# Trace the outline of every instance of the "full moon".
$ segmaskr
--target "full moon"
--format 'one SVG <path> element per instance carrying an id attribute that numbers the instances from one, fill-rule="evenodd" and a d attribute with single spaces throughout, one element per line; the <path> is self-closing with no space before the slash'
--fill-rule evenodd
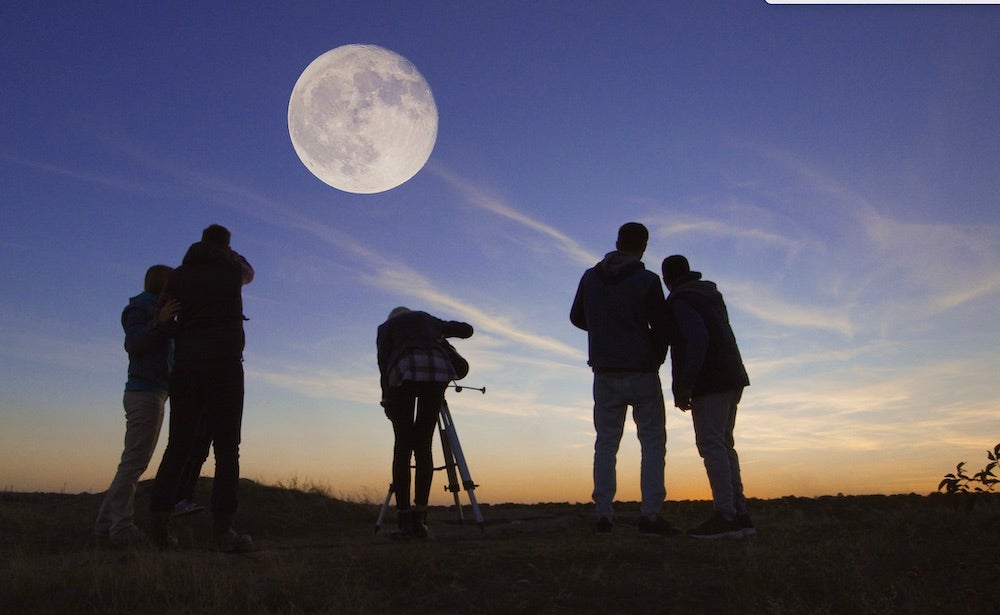
<path id="1" fill-rule="evenodd" d="M 373 45 L 352 44 L 335 48 L 321 55 L 306 67 L 293 88 L 288 107 L 288 128 L 292 144 L 299 158 L 310 172 L 330 186 L 350 193 L 371 194 L 395 188 L 413 177 L 426 163 L 435 144 L 438 124 L 437 109 L 428 83 L 407 59 L 389 50 Z"/>

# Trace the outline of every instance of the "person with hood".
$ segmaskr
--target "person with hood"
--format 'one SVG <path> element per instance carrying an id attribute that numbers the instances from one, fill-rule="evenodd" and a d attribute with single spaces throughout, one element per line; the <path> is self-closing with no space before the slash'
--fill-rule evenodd
<path id="1" fill-rule="evenodd" d="M 239 452 L 244 392 L 243 352 L 244 344 L 242 286 L 253 281 L 254 271 L 245 258 L 230 248 L 230 231 L 214 223 L 204 230 L 201 241 L 190 246 L 182 262 L 168 278 L 164 297 L 179 300 L 182 308 L 175 325 L 175 365 L 170 381 L 171 408 L 167 446 L 154 481 L 151 502 L 153 540 L 161 547 L 171 547 L 177 540 L 169 533 L 169 522 L 186 464 L 197 454 L 200 425 L 211 435 L 215 456 L 215 471 L 211 499 L 211 507 L 216 545 L 222 552 L 240 552 L 253 550 L 252 537 L 234 531 L 232 524 L 237 508 L 237 490 L 239 475 Z"/>
<path id="2" fill-rule="evenodd" d="M 666 434 L 664 400 L 658 371 L 666 356 L 666 342 L 663 319 L 664 296 L 659 277 L 646 269 L 641 260 L 648 243 L 648 230 L 640 223 L 628 222 L 619 229 L 616 250 L 607 254 L 603 260 L 582 275 L 570 312 L 571 323 L 588 333 L 588 362 L 593 372 L 593 419 L 596 433 L 593 469 L 593 495 L 597 518 L 596 533 L 612 533 L 614 519 L 613 502 L 616 491 L 616 459 L 628 410 L 631 405 L 641 449 L 640 485 L 642 498 L 639 533 L 667 535 L 679 532 L 659 515 L 666 495 L 664 480 Z"/>
<path id="3" fill-rule="evenodd" d="M 394 439 L 392 470 L 392 488 L 395 494 L 399 535 L 427 538 L 426 509 L 433 480 L 432 440 L 448 382 L 465 376 L 458 372 L 449 352 L 447 337 L 470 338 L 474 328 L 466 322 L 445 321 L 423 311 L 415 311 L 402 306 L 392 309 L 386 321 L 378 327 L 376 343 L 383 408 L 393 427 Z M 411 458 L 415 463 L 412 507 L 410 498 L 411 476 Z"/>
<path id="4" fill-rule="evenodd" d="M 714 515 L 697 527 L 687 531 L 690 536 L 703 539 L 734 538 L 754 535 L 756 531 L 748 512 L 741 477 L 739 458 L 734 446 L 734 430 L 738 404 L 749 381 L 729 319 L 725 302 L 715 283 L 702 279 L 702 273 L 690 270 L 688 259 L 680 254 L 665 258 L 661 267 L 664 281 L 669 293 L 665 302 L 672 369 L 672 389 L 675 406 L 684 411 L 691 410 L 698 452 L 703 460 L 713 496 Z"/>
<path id="5" fill-rule="evenodd" d="M 172 349 L 169 325 L 181 306 L 175 299 L 158 306 L 158 301 L 172 268 L 164 265 L 154 265 L 148 269 L 145 275 L 143 292 L 131 298 L 121 314 L 121 321 L 125 335 L 124 346 L 129 358 L 128 374 L 123 400 L 126 423 L 124 447 L 116 474 L 102 502 L 95 525 L 95 535 L 109 539 L 114 545 L 128 545 L 144 540 L 146 535 L 134 524 L 134 501 L 138 479 L 148 466 L 157 443 L 168 395 L 168 381 Z"/>

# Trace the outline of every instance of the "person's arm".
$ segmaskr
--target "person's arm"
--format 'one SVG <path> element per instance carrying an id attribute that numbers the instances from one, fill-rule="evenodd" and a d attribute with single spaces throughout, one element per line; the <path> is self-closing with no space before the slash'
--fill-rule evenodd
<path id="1" fill-rule="evenodd" d="M 659 365 L 665 361 L 669 345 L 667 319 L 667 311 L 665 299 L 658 276 L 646 298 L 646 308 L 649 315 L 649 323 L 648 323 Z"/>
<path id="2" fill-rule="evenodd" d="M 455 321 L 444 321 L 442 328 L 442 338 L 455 337 L 463 339 L 471 337 L 474 332 L 473 326 L 465 322 Z"/>
<path id="3" fill-rule="evenodd" d="M 246 285 L 252 282 L 254 278 L 254 270 L 245 257 L 241 255 L 234 250 L 230 250 L 231 256 L 236 263 L 240 265 L 242 281 L 243 285 Z"/>
<path id="4" fill-rule="evenodd" d="M 572 324 L 578 328 L 587 331 L 587 326 L 586 317 L 583 302 L 583 279 L 581 279 L 573 301 L 570 312 L 570 320 Z"/>
<path id="5" fill-rule="evenodd" d="M 122 316 L 122 323 L 125 334 L 125 349 L 130 355 L 135 354 L 139 355 L 154 350 L 158 344 L 162 344 L 170 335 L 166 325 L 176 315 L 180 308 L 179 302 L 175 299 L 171 299 L 155 310 L 153 318 L 148 314 L 147 310 L 137 306 L 130 306 L 125 309 Z"/>
<path id="6" fill-rule="evenodd" d="M 376 345 L 377 349 L 377 362 L 380 374 L 380 385 L 382 393 L 382 399 L 385 399 L 388 371 L 390 366 L 387 363 L 392 350 L 391 347 L 391 339 L 386 327 L 385 323 L 378 328 L 377 333 Z"/>
<path id="7" fill-rule="evenodd" d="M 674 316 L 676 320 L 684 349 L 684 361 L 679 372 L 675 377 L 672 388 L 675 396 L 675 405 L 684 410 L 690 409 L 690 401 L 695 382 L 703 367 L 707 355 L 709 338 L 708 331 L 701 316 L 693 307 L 683 300 L 679 300 L 673 303 Z"/>

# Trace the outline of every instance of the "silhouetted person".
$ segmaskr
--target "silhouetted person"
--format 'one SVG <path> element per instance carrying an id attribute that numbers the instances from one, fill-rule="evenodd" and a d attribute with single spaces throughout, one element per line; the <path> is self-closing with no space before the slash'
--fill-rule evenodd
<path id="1" fill-rule="evenodd" d="M 588 363 L 593 371 L 593 417 L 596 434 L 593 473 L 594 486 L 593 495 L 597 517 L 596 533 L 611 533 L 614 519 L 613 503 L 616 491 L 616 460 L 628 407 L 632 407 L 641 449 L 640 485 L 642 497 L 639 532 L 654 534 L 673 534 L 679 532 L 659 515 L 666 494 L 664 482 L 665 446 L 666 440 L 664 399 L 658 371 L 665 358 L 666 350 L 663 317 L 664 298 L 659 276 L 645 269 L 641 260 L 648 243 L 648 230 L 641 224 L 629 221 L 619 229 L 616 250 L 608 253 L 601 262 L 582 275 L 570 313 L 571 323 L 588 333 Z"/>
<path id="2" fill-rule="evenodd" d="M 665 258 L 662 264 L 663 279 L 669 292 L 666 302 L 672 370 L 672 388 L 675 405 L 683 411 L 691 410 L 698 451 L 704 462 L 713 497 L 714 513 L 709 519 L 687 533 L 696 538 L 728 538 L 754 535 L 756 531 L 747 511 L 742 482 L 738 455 L 734 447 L 734 430 L 738 406 L 744 387 L 750 384 L 730 323 L 725 303 L 715 283 L 703 280 L 700 272 L 692 271 L 686 258 L 680 254 Z"/>
<path id="3" fill-rule="evenodd" d="M 405 307 L 397 307 L 391 311 L 388 318 L 377 330 L 377 355 L 382 393 L 382 405 L 393 426 L 394 438 L 392 469 L 392 482 L 396 500 L 398 528 L 401 534 L 427 538 L 426 512 L 433 476 L 432 441 L 447 384 L 458 376 L 442 341 L 448 337 L 467 338 L 473 336 L 473 327 L 468 323 L 442 320 L 423 311 L 412 311 Z M 415 458 L 413 507 L 410 501 L 410 476 L 411 458 Z"/>
<path id="4" fill-rule="evenodd" d="M 211 435 L 215 458 L 215 472 L 211 500 L 215 538 L 218 549 L 228 552 L 252 550 L 251 536 L 237 533 L 231 526 L 237 509 L 237 491 L 239 475 L 239 450 L 244 395 L 242 286 L 252 281 L 254 273 L 247 260 L 230 248 L 230 232 L 222 226 L 212 225 L 204 230 L 201 241 L 190 246 L 181 264 L 169 277 L 165 294 L 180 301 L 182 309 L 177 319 L 175 337 L 175 365 L 170 384 L 171 407 L 168 443 L 154 482 L 151 505 L 154 541 L 167 548 L 177 541 L 169 533 L 169 521 L 186 463 L 196 455 L 200 422 L 204 420 Z"/>
<path id="5" fill-rule="evenodd" d="M 147 468 L 156 445 L 161 427 L 168 393 L 169 359 L 172 343 L 167 326 L 179 309 L 178 301 L 168 301 L 158 308 L 159 297 L 172 269 L 164 265 L 154 265 L 147 270 L 144 281 L 144 291 L 130 299 L 120 316 L 125 335 L 124 347 L 129 357 L 128 375 L 123 400 L 126 423 L 124 447 L 116 474 L 101 505 L 95 525 L 95 533 L 101 537 L 109 537 L 113 544 L 125 545 L 144 539 L 142 531 L 134 525 L 134 498 L 138 479 Z"/>

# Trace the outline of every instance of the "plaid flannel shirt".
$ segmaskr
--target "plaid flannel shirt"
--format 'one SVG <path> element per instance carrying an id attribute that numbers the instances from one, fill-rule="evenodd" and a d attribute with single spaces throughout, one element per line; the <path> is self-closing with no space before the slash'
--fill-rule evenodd
<path id="1" fill-rule="evenodd" d="M 457 377 L 450 361 L 442 349 L 434 348 L 429 350 L 411 349 L 404 352 L 390 371 L 388 378 L 388 385 L 392 388 L 399 386 L 405 381 L 426 382 L 449 382 Z"/>

